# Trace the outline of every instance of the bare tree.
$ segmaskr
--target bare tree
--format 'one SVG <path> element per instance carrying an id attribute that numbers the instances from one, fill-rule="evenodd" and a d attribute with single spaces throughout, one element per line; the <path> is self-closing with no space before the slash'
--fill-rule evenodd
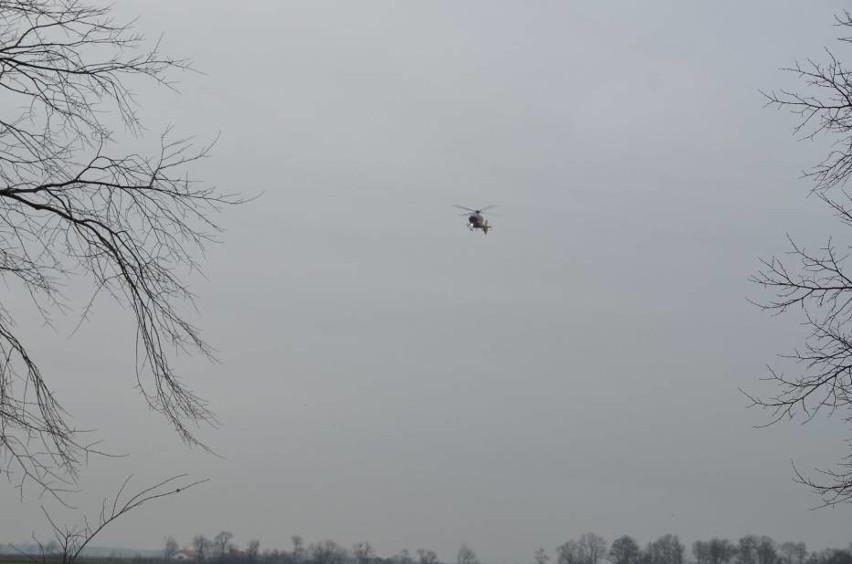
<path id="1" fill-rule="evenodd" d="M 354 557 L 355 564 L 372 564 L 376 558 L 375 550 L 369 542 L 358 542 L 353 545 L 352 550 L 352 554 Z"/>
<path id="2" fill-rule="evenodd" d="M 695 541 L 692 546 L 692 550 L 695 561 L 695 564 L 710 564 L 711 560 L 709 546 L 709 541 Z"/>
<path id="3" fill-rule="evenodd" d="M 739 564 L 758 564 L 758 547 L 759 541 L 757 537 L 753 535 L 747 535 L 739 539 L 737 548 L 736 561 Z"/>
<path id="4" fill-rule="evenodd" d="M 439 560 L 436 552 L 429 549 L 419 548 L 417 550 L 418 560 L 418 564 L 438 564 Z"/>
<path id="5" fill-rule="evenodd" d="M 557 548 L 557 560 L 558 564 L 595 564 L 606 555 L 606 541 L 601 537 L 594 533 L 585 533 L 580 536 L 579 540 L 570 540 Z"/>
<path id="6" fill-rule="evenodd" d="M 727 564 L 737 555 L 737 549 L 731 542 L 726 539 L 712 538 L 708 543 L 708 555 L 710 564 Z"/>
<path id="7" fill-rule="evenodd" d="M 414 564 L 414 561 L 408 549 L 404 549 L 397 553 L 392 559 L 393 564 Z"/>
<path id="8" fill-rule="evenodd" d="M 197 561 L 201 562 L 207 558 L 210 546 L 210 541 L 203 535 L 196 535 L 193 539 L 193 546 L 195 553 Z"/>
<path id="9" fill-rule="evenodd" d="M 252 539 L 248 542 L 246 554 L 248 560 L 252 562 L 256 561 L 259 553 L 260 543 L 260 539 Z"/>
<path id="10" fill-rule="evenodd" d="M 460 548 L 457 554 L 457 564 L 480 564 L 478 559 L 473 549 L 467 544 L 463 544 Z"/>
<path id="11" fill-rule="evenodd" d="M 81 308 L 81 321 L 86 319 L 95 298 L 103 294 L 126 306 L 135 318 L 137 341 L 136 382 L 149 406 L 164 416 L 187 443 L 201 445 L 188 423 L 216 422 L 206 404 L 181 381 L 170 359 L 176 351 L 213 353 L 196 329 L 180 312 L 177 305 L 194 297 L 179 275 L 197 267 L 195 254 L 220 231 L 211 218 L 222 205 L 238 201 L 190 178 L 188 167 L 208 154 L 209 146 L 194 150 L 190 142 L 163 133 L 159 151 L 152 155 L 115 152 L 115 126 L 136 135 L 143 132 L 137 104 L 127 82 L 137 76 L 171 87 L 170 72 L 188 68 L 188 62 L 161 54 L 156 46 L 146 50 L 142 36 L 111 18 L 111 6 L 91 6 L 76 0 L 0 0 L 0 86 L 4 93 L 4 112 L 0 112 L 0 277 L 20 296 L 29 296 L 46 322 L 71 306 L 60 290 L 67 279 L 74 277 L 93 283 L 91 300 Z M 0 305 L 0 452 L 8 474 L 15 474 L 21 485 L 30 479 L 53 494 L 74 480 L 76 469 L 92 449 L 70 422 L 40 369 L 35 352 L 13 332 L 12 304 L 21 301 L 6 297 Z M 22 113 L 10 114 L 8 109 L 24 107 Z"/>
<path id="12" fill-rule="evenodd" d="M 347 557 L 345 549 L 333 541 L 329 540 L 325 540 L 315 544 L 311 545 L 310 550 L 311 556 L 314 564 L 346 564 Z"/>
<path id="13" fill-rule="evenodd" d="M 757 304 L 774 315 L 797 311 L 810 331 L 802 346 L 783 357 L 792 361 L 791 375 L 772 367 L 766 379 L 774 384 L 777 392 L 767 395 L 747 394 L 753 405 L 769 409 L 769 424 L 799 416 L 808 421 L 821 411 L 838 414 L 848 423 L 852 422 L 852 338 L 848 324 L 852 316 L 852 278 L 845 267 L 848 245 L 835 243 L 831 238 L 821 249 L 809 249 L 788 238 L 790 249 L 787 257 L 765 259 L 753 280 L 772 292 L 775 296 Z M 797 134 L 806 138 L 825 136 L 834 142 L 833 147 L 822 161 L 803 175 L 812 182 L 812 191 L 845 226 L 852 226 L 852 196 L 842 188 L 852 174 L 852 74 L 831 50 L 826 50 L 826 61 L 809 59 L 786 70 L 795 74 L 804 84 L 803 92 L 775 91 L 765 93 L 768 105 L 789 110 L 798 116 Z M 820 495 L 826 505 L 852 500 L 852 454 L 846 454 L 835 468 L 818 470 L 815 476 L 807 477 L 794 468 L 797 480 L 809 486 Z M 836 18 L 837 26 L 848 33 L 852 28 L 852 14 L 845 12 Z M 850 42 L 852 37 L 840 37 L 841 42 Z"/>
<path id="14" fill-rule="evenodd" d="M 757 557 L 759 564 L 777 564 L 778 557 L 777 555 L 776 544 L 769 536 L 761 536 L 758 540 L 756 551 Z"/>
<path id="15" fill-rule="evenodd" d="M 639 564 L 641 556 L 641 550 L 637 542 L 630 536 L 625 535 L 614 540 L 610 548 L 609 555 L 610 559 L 613 564 Z"/>
<path id="16" fill-rule="evenodd" d="M 543 547 L 539 547 L 541 548 L 536 549 L 534 555 L 534 560 L 536 564 L 546 564 L 549 562 L 550 558 L 546 551 Z"/>
<path id="17" fill-rule="evenodd" d="M 31 556 L 31 560 L 43 564 L 47 564 L 48 560 L 55 562 L 60 559 L 63 564 L 73 564 L 92 540 L 112 524 L 140 506 L 154 500 L 178 494 L 207 481 L 208 480 L 187 481 L 186 475 L 178 475 L 164 480 L 132 494 L 126 493 L 131 477 L 126 479 L 114 497 L 103 501 L 97 520 L 91 521 L 85 516 L 76 526 L 60 526 L 43 507 L 42 510 L 53 531 L 54 539 L 46 545 L 35 539 L 41 550 L 38 556 Z M 55 553 L 50 547 L 57 547 Z"/>
<path id="18" fill-rule="evenodd" d="M 230 542 L 233 537 L 232 533 L 228 531 L 220 531 L 213 539 L 211 545 L 213 556 L 219 559 L 224 559 L 227 554 Z"/>
<path id="19" fill-rule="evenodd" d="M 779 547 L 779 554 L 780 552 L 779 561 L 783 564 L 795 564 L 796 543 L 792 542 L 782 542 Z"/>
<path id="20" fill-rule="evenodd" d="M 179 544 L 173 536 L 169 535 L 164 540 L 164 547 L 163 556 L 165 560 L 168 560 L 175 556 L 180 550 Z"/>
<path id="21" fill-rule="evenodd" d="M 828 549 L 823 561 L 826 564 L 852 564 L 852 553 L 846 550 L 840 549 Z"/>
<path id="22" fill-rule="evenodd" d="M 574 540 L 569 540 L 556 548 L 557 560 L 557 564 L 582 564 L 581 550 L 578 542 Z"/>
<path id="23" fill-rule="evenodd" d="M 579 545 L 581 557 L 584 564 L 597 564 L 599 560 L 605 556 L 607 547 L 605 539 L 595 533 L 583 533 L 579 540 Z"/>
<path id="24" fill-rule="evenodd" d="M 648 545 L 646 552 L 647 559 L 650 564 L 683 564 L 685 548 L 676 535 L 666 534 Z"/>
<path id="25" fill-rule="evenodd" d="M 292 557 L 295 563 L 299 563 L 304 561 L 305 554 L 305 550 L 304 541 L 302 537 L 298 535 L 294 535 L 290 538 L 293 547 L 292 552 Z"/>

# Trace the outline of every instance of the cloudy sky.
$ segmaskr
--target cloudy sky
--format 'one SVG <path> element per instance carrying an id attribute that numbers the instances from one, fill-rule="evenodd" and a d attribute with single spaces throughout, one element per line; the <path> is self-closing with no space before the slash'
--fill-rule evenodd
<path id="1" fill-rule="evenodd" d="M 19 321 L 48 378 L 79 427 L 97 429 L 105 447 L 128 457 L 93 461 L 81 476 L 80 510 L 94 511 L 130 472 L 141 485 L 182 471 L 212 480 L 202 487 L 139 510 L 102 535 L 97 545 L 158 547 L 167 533 L 187 545 L 194 534 L 231 530 L 239 544 L 258 537 L 266 548 L 285 547 L 294 533 L 308 540 L 371 541 L 382 555 L 426 546 L 449 562 L 465 541 L 487 562 L 529 562 L 536 547 L 552 548 L 589 530 L 611 539 L 627 533 L 644 543 L 671 532 L 685 540 L 762 534 L 819 548 L 848 545 L 851 507 L 812 511 L 819 500 L 792 481 L 791 460 L 804 469 L 833 464 L 846 450 L 847 429 L 838 419 L 757 429 L 766 414 L 749 409 L 739 387 L 758 391 L 765 367 L 802 338 L 796 317 L 771 318 L 747 302 L 764 294 L 747 280 L 763 257 L 785 251 L 785 233 L 818 244 L 836 228 L 798 176 L 823 153 L 824 145 L 794 141 L 792 116 L 765 108 L 759 91 L 796 83 L 778 68 L 820 53 L 834 38 L 833 15 L 846 4 L 836 1 L 759 0 L 751 2 L 439 1 L 309 1 L 126 0 L 116 10 L 152 39 L 163 33 L 165 51 L 192 58 L 203 74 L 181 74 L 180 94 L 140 84 L 143 115 L 152 136 L 168 125 L 204 141 L 222 134 L 211 159 L 192 170 L 220 188 L 263 197 L 222 214 L 223 243 L 209 249 L 204 277 L 190 277 L 201 307 L 194 319 L 219 352 L 219 364 L 184 358 L 179 365 L 188 384 L 210 401 L 223 426 L 200 434 L 221 457 L 186 448 L 134 391 L 132 318 L 106 301 L 98 303 L 91 322 L 69 338 L 77 319 L 72 315 L 46 330 L 22 308 Z M 0 543 L 46 533 L 35 497 L 20 501 L 9 487 L 0 489 Z M 468 232 L 453 206 L 498 206 L 490 235 Z"/>

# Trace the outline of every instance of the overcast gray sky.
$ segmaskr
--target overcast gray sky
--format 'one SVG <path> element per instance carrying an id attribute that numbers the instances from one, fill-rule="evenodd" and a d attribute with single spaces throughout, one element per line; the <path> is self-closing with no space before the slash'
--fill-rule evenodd
<path id="1" fill-rule="evenodd" d="M 778 68 L 820 53 L 833 39 L 832 17 L 845 2 L 764 0 L 750 2 L 362 1 L 124 0 L 116 10 L 153 39 L 163 32 L 165 51 L 192 58 L 205 75 L 183 74 L 180 95 L 147 85 L 137 89 L 151 135 L 169 124 L 204 141 L 222 134 L 211 158 L 193 171 L 219 187 L 263 198 L 225 213 L 223 244 L 210 249 L 204 278 L 193 279 L 202 314 L 193 318 L 219 350 L 220 364 L 181 360 L 182 374 L 219 414 L 223 428 L 201 434 L 223 458 L 185 448 L 134 392 L 131 316 L 102 301 L 90 323 L 69 339 L 76 317 L 60 320 L 55 334 L 23 319 L 22 330 L 38 353 L 46 376 L 80 427 L 96 428 L 110 450 L 130 453 L 126 459 L 94 460 L 82 477 L 81 509 L 93 510 L 132 471 L 143 484 L 181 471 L 212 479 L 205 487 L 142 509 L 106 532 L 95 544 L 156 548 L 167 533 L 187 545 L 194 534 L 231 530 L 239 544 L 260 537 L 263 547 L 284 547 L 293 533 L 309 540 L 371 541 L 384 556 L 405 548 L 431 547 L 447 562 L 465 541 L 487 562 L 528 562 L 539 545 L 549 549 L 590 530 L 612 539 L 628 533 L 644 543 L 670 532 L 684 540 L 762 534 L 819 548 L 847 545 L 852 507 L 809 511 L 819 500 L 792 481 L 791 460 L 806 469 L 835 462 L 844 452 L 848 429 L 837 419 L 754 430 L 766 417 L 748 409 L 738 387 L 757 390 L 766 365 L 802 337 L 795 317 L 772 319 L 745 301 L 763 294 L 747 281 L 761 257 L 784 251 L 785 233 L 820 243 L 835 227 L 798 175 L 818 158 L 824 146 L 794 142 L 791 116 L 763 108 L 759 90 L 792 84 Z M 18 541 L 45 530 L 34 499 L 20 505 L 12 488 L 0 488 L 0 542 Z M 489 236 L 468 232 L 452 205 L 500 207 Z"/>

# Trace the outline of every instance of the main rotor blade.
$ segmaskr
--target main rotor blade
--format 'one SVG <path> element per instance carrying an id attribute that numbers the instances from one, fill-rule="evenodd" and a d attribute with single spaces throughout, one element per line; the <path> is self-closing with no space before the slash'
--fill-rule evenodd
<path id="1" fill-rule="evenodd" d="M 453 205 L 453 206 L 467 211 L 472 213 L 476 213 L 478 211 L 473 209 L 458 205 Z"/>
<path id="2" fill-rule="evenodd" d="M 496 205 L 489 205 L 478 210 L 476 211 L 482 212 L 496 207 Z"/>

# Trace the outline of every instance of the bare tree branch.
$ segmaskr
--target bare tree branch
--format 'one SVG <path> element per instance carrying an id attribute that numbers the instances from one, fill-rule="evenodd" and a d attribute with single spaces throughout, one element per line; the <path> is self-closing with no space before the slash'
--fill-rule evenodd
<path id="1" fill-rule="evenodd" d="M 42 511 L 52 530 L 54 539 L 50 544 L 55 543 L 58 547 L 58 555 L 51 554 L 39 539 L 33 537 L 40 549 L 38 554 L 26 554 L 33 562 L 44 564 L 50 559 L 56 561 L 60 556 L 62 564 L 73 564 L 95 537 L 117 520 L 143 505 L 155 500 L 179 494 L 208 481 L 208 479 L 189 481 L 186 474 L 170 477 L 155 484 L 143 488 L 135 493 L 126 493 L 132 476 L 127 477 L 114 497 L 103 500 L 97 520 L 91 521 L 85 516 L 74 526 L 60 525 L 43 506 Z"/>
<path id="2" fill-rule="evenodd" d="M 839 414 L 847 423 L 852 422 L 852 288 L 852 276 L 845 267 L 851 247 L 838 245 L 831 239 L 821 248 L 814 250 L 805 249 L 788 236 L 790 249 L 786 257 L 761 260 L 762 268 L 751 279 L 775 296 L 756 305 L 774 315 L 798 311 L 809 332 L 801 348 L 782 357 L 793 362 L 796 368 L 794 375 L 788 375 L 770 367 L 766 380 L 774 384 L 777 392 L 769 397 L 761 397 L 744 392 L 753 406 L 765 408 L 771 413 L 767 425 L 797 417 L 810 422 L 818 413 Z M 794 131 L 809 139 L 823 134 L 834 140 L 833 146 L 826 158 L 803 175 L 813 183 L 812 189 L 844 225 L 852 227 L 852 197 L 841 188 L 852 174 L 852 74 L 833 52 L 827 49 L 824 61 L 809 59 L 786 70 L 795 74 L 805 85 L 805 93 L 782 91 L 764 93 L 768 105 L 788 110 L 800 118 Z M 817 477 L 806 477 L 794 467 L 795 478 L 821 495 L 825 506 L 852 500 L 852 455 L 846 455 L 833 470 L 816 470 Z M 852 14 L 845 12 L 836 18 L 836 25 L 846 32 L 852 29 Z M 852 36 L 841 36 L 840 41 L 847 43 L 852 42 Z"/>
<path id="3" fill-rule="evenodd" d="M 4 92 L 4 108 L 23 108 L 13 116 L 0 114 L 0 279 L 29 296 L 48 324 L 53 313 L 71 310 L 60 289 L 67 279 L 80 276 L 94 283 L 92 297 L 80 314 L 85 320 L 96 297 L 103 293 L 126 307 L 136 319 L 136 382 L 149 407 L 163 415 L 186 443 L 203 447 L 192 427 L 199 423 L 217 424 L 206 403 L 184 384 L 172 366 L 175 354 L 195 352 L 212 359 L 214 350 L 179 310 L 182 303 L 194 304 L 194 297 L 180 276 L 200 267 L 196 258 L 221 230 L 211 218 L 225 206 L 243 201 L 204 185 L 189 175 L 189 168 L 208 156 L 211 145 L 194 148 L 191 139 L 178 138 L 166 130 L 156 155 L 113 154 L 113 120 L 135 135 L 143 132 L 137 104 L 128 82 L 136 77 L 173 87 L 170 71 L 190 69 L 189 62 L 160 54 L 159 44 L 145 50 L 143 37 L 133 32 L 131 25 L 114 23 L 109 7 L 88 6 L 76 0 L 0 0 L 0 87 Z M 0 299 L 0 451 L 8 474 L 17 476 L 19 485 L 31 481 L 53 494 L 74 483 L 77 468 L 94 449 L 83 442 L 45 380 L 30 348 L 15 335 L 9 293 Z"/>

